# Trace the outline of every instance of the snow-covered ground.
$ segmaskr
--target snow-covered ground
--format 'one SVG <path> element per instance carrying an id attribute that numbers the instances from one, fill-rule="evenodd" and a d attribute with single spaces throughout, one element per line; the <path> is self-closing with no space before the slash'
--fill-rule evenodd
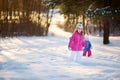
<path id="1" fill-rule="evenodd" d="M 120 80 L 120 43 L 120 37 L 110 37 L 111 43 L 112 44 L 107 45 L 103 45 L 102 42 L 102 38 L 100 37 L 95 37 L 91 36 L 90 39 L 92 42 L 93 46 L 92 50 L 93 54 L 93 56 L 89 58 L 85 57 L 83 57 L 83 61 L 80 62 L 82 63 L 73 62 L 69 61 L 69 58 L 70 52 L 67 48 L 69 38 L 63 37 L 55 37 L 50 36 L 46 37 L 26 37 L 6 38 L 2 38 L 0 41 L 0 46 L 1 50 L 0 51 L 0 80 Z"/>
<path id="2" fill-rule="evenodd" d="M 102 42 L 102 37 L 89 36 L 92 43 L 92 50 L 93 56 L 89 58 L 87 57 L 82 57 L 82 61 L 80 63 L 72 61 L 69 60 L 70 52 L 67 47 L 71 34 L 63 31 L 58 28 L 55 25 L 53 26 L 55 31 L 53 31 L 56 36 L 38 37 L 35 36 L 31 37 L 20 37 L 8 38 L 4 38 L 0 39 L 0 80 L 120 80 L 120 37 L 110 37 L 110 42 L 112 42 L 108 45 L 103 45 Z M 53 29 L 52 26 L 51 29 Z"/>

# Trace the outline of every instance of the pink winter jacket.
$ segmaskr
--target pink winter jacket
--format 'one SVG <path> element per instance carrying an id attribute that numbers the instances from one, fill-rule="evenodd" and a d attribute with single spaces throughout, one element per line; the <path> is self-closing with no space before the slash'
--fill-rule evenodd
<path id="1" fill-rule="evenodd" d="M 76 33 L 75 31 L 70 39 L 68 47 L 69 48 L 73 51 L 82 51 L 85 44 L 84 39 L 84 35 L 82 34 L 80 35 L 76 30 Z"/>

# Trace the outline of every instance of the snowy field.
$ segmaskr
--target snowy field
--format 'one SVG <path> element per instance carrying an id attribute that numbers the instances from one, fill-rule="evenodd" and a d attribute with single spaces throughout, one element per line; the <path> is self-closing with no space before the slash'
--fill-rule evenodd
<path id="1" fill-rule="evenodd" d="M 93 46 L 92 50 L 93 54 L 93 56 L 89 58 L 85 57 L 83 57 L 81 63 L 80 63 L 69 61 L 70 52 L 67 47 L 69 39 L 70 38 L 62 37 L 55 37 L 49 36 L 47 37 L 24 37 L 6 38 L 2 38 L 0 41 L 0 80 L 120 80 L 120 43 L 120 37 L 111 37 L 110 36 L 111 44 L 107 45 L 103 45 L 102 42 L 102 38 L 100 37 L 95 37 L 91 36 L 90 39 L 92 42 Z"/>
<path id="2" fill-rule="evenodd" d="M 0 39 L 0 80 L 120 80 L 120 37 L 110 37 L 110 42 L 112 42 L 108 45 L 103 45 L 102 42 L 102 37 L 89 36 L 92 43 L 92 50 L 93 56 L 89 58 L 87 57 L 82 57 L 82 61 L 80 63 L 72 61 L 69 60 L 70 52 L 67 47 L 71 34 L 63 31 L 64 30 L 61 30 L 53 24 L 50 28 L 50 34 L 54 34 L 56 36 L 38 37 L 35 36 L 31 37 L 24 37 L 4 38 Z"/>

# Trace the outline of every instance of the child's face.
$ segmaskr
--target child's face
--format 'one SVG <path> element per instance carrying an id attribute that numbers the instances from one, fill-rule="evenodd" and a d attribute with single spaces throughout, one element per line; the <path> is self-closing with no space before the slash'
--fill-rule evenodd
<path id="1" fill-rule="evenodd" d="M 77 29 L 80 34 L 83 30 L 82 28 L 81 28 L 79 28 Z"/>

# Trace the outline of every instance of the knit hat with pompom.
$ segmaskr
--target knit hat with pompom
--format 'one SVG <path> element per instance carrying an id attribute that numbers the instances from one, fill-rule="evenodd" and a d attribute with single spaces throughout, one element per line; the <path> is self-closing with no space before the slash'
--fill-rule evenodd
<path id="1" fill-rule="evenodd" d="M 76 29 L 80 28 L 81 29 L 82 28 L 83 30 L 83 26 L 82 22 L 80 22 L 76 25 Z"/>

